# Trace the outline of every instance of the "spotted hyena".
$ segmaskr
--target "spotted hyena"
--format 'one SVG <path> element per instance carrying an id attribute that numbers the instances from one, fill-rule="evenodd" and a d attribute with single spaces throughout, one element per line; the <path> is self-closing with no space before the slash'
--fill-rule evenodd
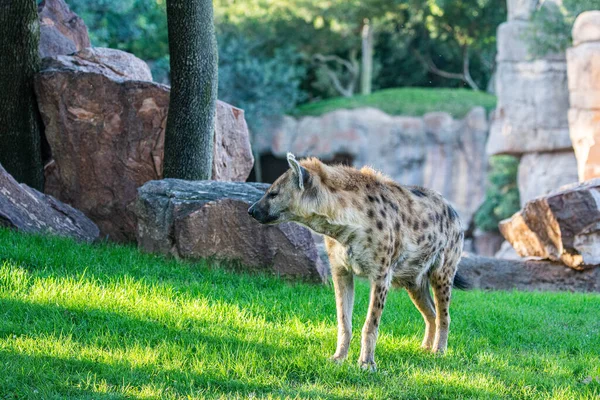
<path id="1" fill-rule="evenodd" d="M 463 231 L 456 211 L 435 191 L 420 187 L 400 185 L 370 168 L 357 169 L 345 166 L 328 166 L 314 158 L 298 162 L 292 154 L 288 154 L 289 170 L 276 180 L 260 200 L 250 207 L 249 214 L 261 223 L 274 224 L 290 221 L 300 223 L 325 236 L 325 242 L 330 261 L 336 300 L 338 327 L 337 348 L 332 360 L 343 361 L 347 356 L 352 333 L 351 325 L 354 296 L 353 275 L 369 278 L 371 287 L 369 309 L 363 329 L 359 362 L 363 368 L 375 368 L 374 355 L 380 319 L 390 286 L 404 287 L 425 320 L 425 334 L 421 347 L 442 354 L 447 347 L 450 318 L 449 309 L 452 287 L 464 287 L 465 283 L 456 273 L 463 245 Z M 433 292 L 433 300 L 430 293 L 430 286 Z"/>

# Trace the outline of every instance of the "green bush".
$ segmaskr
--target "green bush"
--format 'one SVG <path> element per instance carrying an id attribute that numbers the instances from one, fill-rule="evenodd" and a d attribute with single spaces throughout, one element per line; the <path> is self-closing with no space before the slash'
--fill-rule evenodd
<path id="1" fill-rule="evenodd" d="M 254 134 L 259 133 L 268 119 L 281 115 L 295 107 L 304 97 L 300 85 L 305 74 L 305 70 L 301 63 L 301 55 L 292 47 L 288 46 L 277 48 L 270 54 L 266 54 L 264 45 L 260 41 L 247 39 L 242 32 L 237 33 L 227 32 L 219 35 L 219 98 L 245 110 L 246 119 L 251 130 Z"/>
<path id="2" fill-rule="evenodd" d="M 480 229 L 484 231 L 498 231 L 498 223 L 502 220 L 510 217 L 520 209 L 520 204 L 519 193 L 517 183 L 517 173 L 519 161 L 517 158 L 510 156 L 495 156 L 490 159 L 490 169 L 488 177 L 488 186 L 486 190 L 486 196 L 483 203 L 475 214 L 475 225 Z"/>

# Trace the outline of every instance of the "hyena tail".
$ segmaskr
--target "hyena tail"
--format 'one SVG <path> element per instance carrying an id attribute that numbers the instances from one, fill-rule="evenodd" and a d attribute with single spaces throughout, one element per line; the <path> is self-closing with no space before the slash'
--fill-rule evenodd
<path id="1" fill-rule="evenodd" d="M 453 287 L 458 289 L 461 290 L 468 290 L 472 288 L 471 284 L 466 278 L 462 276 L 457 272 L 455 275 L 453 283 Z"/>

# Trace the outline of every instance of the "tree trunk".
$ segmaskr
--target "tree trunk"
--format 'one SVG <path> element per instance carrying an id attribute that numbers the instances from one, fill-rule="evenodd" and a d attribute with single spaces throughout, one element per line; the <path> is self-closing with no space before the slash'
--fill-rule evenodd
<path id="1" fill-rule="evenodd" d="M 361 78 L 361 94 L 366 95 L 371 94 L 373 67 L 373 28 L 368 19 L 366 19 L 363 26 L 362 33 L 362 55 Z"/>
<path id="2" fill-rule="evenodd" d="M 0 7 L 0 163 L 16 180 L 39 190 L 43 190 L 43 168 L 41 154 L 41 122 L 34 91 L 33 80 L 35 73 L 40 69 L 40 60 L 38 52 L 39 38 L 39 22 L 35 0 L 0 0 Z"/>
<path id="3" fill-rule="evenodd" d="M 213 19 L 212 0 L 166 0 L 172 86 L 165 138 L 164 177 L 192 180 L 211 180 L 212 172 L 216 104 L 217 94 L 217 47 Z"/>

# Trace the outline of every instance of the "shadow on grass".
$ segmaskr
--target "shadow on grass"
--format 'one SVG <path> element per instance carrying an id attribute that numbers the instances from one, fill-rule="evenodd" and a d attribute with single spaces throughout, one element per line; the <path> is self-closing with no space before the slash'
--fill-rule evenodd
<path id="1" fill-rule="evenodd" d="M 107 398 L 85 385 L 85 377 L 90 375 L 116 389 L 126 385 L 140 389 L 152 383 L 159 390 L 173 389 L 177 393 L 208 391 L 214 395 L 248 394 L 252 393 L 339 399 L 347 397 L 334 395 L 324 390 L 293 388 L 298 385 L 314 382 L 352 387 L 358 393 L 370 387 L 388 385 L 391 378 L 385 370 L 380 374 L 366 374 L 351 365 L 323 367 L 316 359 L 314 371 L 302 366 L 289 368 L 279 383 L 263 384 L 252 382 L 252 377 L 247 376 L 242 379 L 209 368 L 203 373 L 193 372 L 193 367 L 185 364 L 176 369 L 165 367 L 159 359 L 139 367 L 129 362 L 102 362 L 88 352 L 82 358 L 55 356 L 0 350 L 0 365 L 4 365 L 9 378 L 2 383 L 4 392 L 22 396 L 34 389 L 67 396 Z M 293 349 L 240 339 L 234 333 L 214 335 L 199 332 L 195 329 L 177 329 L 158 322 L 139 319 L 113 312 L 95 309 L 81 310 L 47 304 L 35 304 L 23 301 L 0 299 L 0 342 L 21 337 L 60 340 L 65 337 L 75 345 L 75 349 L 105 349 L 126 351 L 140 345 L 143 351 L 152 352 L 154 347 L 165 343 L 185 361 L 203 357 L 198 352 L 208 348 L 213 354 L 212 359 L 218 360 L 220 347 L 230 354 L 255 353 L 268 364 L 277 359 L 290 359 Z M 435 376 L 440 373 L 457 377 L 470 369 L 469 360 L 443 359 L 402 347 L 392 349 L 385 345 L 380 351 L 392 350 L 393 354 L 386 354 L 381 365 L 413 363 L 428 376 L 427 382 L 407 381 L 402 389 L 417 396 L 425 391 L 436 397 L 447 392 L 477 398 L 497 396 L 494 390 L 436 379 Z M 514 373 L 509 365 L 503 367 L 491 366 L 485 379 L 498 383 L 497 374 Z M 35 376 L 24 373 L 29 367 L 33 371 L 39 369 L 47 373 Z M 331 376 L 319 376 L 326 370 L 330 373 L 334 369 Z M 548 378 L 555 379 L 552 374 L 539 372 Z M 318 355 L 308 356 L 318 359 Z M 110 334 L 107 340 L 107 329 Z"/>
<path id="2" fill-rule="evenodd" d="M 321 390 L 316 390 L 281 388 L 275 385 L 259 384 L 183 371 L 165 368 L 157 365 L 150 365 L 143 367 L 133 367 L 129 364 L 120 362 L 104 363 L 96 361 L 52 356 L 17 353 L 0 350 L 0 361 L 7 366 L 5 378 L 0 382 L 1 398 L 27 398 L 48 395 L 53 397 L 57 395 L 66 396 L 71 399 L 78 398 L 110 399 L 121 398 L 138 399 L 136 395 L 121 394 L 124 390 L 131 392 L 149 390 L 155 395 L 180 394 L 198 395 L 207 393 L 213 396 L 225 396 L 230 399 L 232 395 L 258 395 L 275 394 L 279 396 L 288 396 L 306 398 L 344 399 L 348 397 L 336 396 Z M 54 379 L 49 375 L 27 376 L 20 367 L 43 365 L 62 378 Z M 103 393 L 105 387 L 110 389 L 110 393 Z M 70 382 L 65 384 L 66 376 Z"/>

